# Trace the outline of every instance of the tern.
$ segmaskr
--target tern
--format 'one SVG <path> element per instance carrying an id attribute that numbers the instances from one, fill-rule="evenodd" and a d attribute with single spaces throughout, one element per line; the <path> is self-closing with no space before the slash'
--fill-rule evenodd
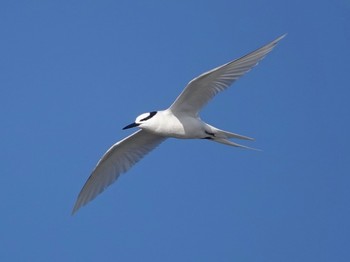
<path id="1" fill-rule="evenodd" d="M 252 140 L 252 138 L 222 130 L 212 126 L 202 121 L 199 116 L 200 110 L 217 94 L 226 89 L 234 82 L 250 70 L 272 50 L 285 35 L 283 35 L 262 47 L 239 58 L 202 74 L 190 81 L 182 92 L 168 109 L 164 110 L 150 112 L 139 115 L 133 123 L 122 129 L 127 129 L 135 127 L 141 128 L 129 136 L 111 146 L 98 162 L 79 194 L 73 209 L 72 214 L 92 200 L 105 189 L 110 185 L 123 173 L 127 171 L 147 154 L 161 143 L 168 138 L 191 139 L 204 139 L 236 147 L 252 149 L 246 146 L 238 144 L 229 140 L 231 138 L 237 139 Z"/>

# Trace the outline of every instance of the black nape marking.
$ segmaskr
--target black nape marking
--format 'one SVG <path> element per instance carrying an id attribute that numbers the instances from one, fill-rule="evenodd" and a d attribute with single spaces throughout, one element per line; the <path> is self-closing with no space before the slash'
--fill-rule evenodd
<path id="1" fill-rule="evenodd" d="M 148 120 L 153 117 L 153 116 L 157 114 L 157 111 L 153 111 L 149 113 L 151 114 L 150 115 L 140 120 L 140 121 L 144 121 Z"/>

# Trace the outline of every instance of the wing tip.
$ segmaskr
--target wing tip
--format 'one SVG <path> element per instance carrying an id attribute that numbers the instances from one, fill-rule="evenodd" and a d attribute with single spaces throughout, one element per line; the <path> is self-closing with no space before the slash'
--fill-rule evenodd
<path id="1" fill-rule="evenodd" d="M 75 215 L 76 213 L 84 204 L 79 201 L 79 198 L 74 205 L 74 206 L 71 212 L 71 216 Z"/>
<path id="2" fill-rule="evenodd" d="M 275 45 L 280 41 L 287 36 L 288 33 L 284 33 L 284 34 L 280 36 L 273 41 L 272 42 L 273 45 Z"/>
<path id="3" fill-rule="evenodd" d="M 280 36 L 275 40 L 278 41 L 279 41 L 288 35 L 288 33 L 284 33 L 284 34 Z"/>

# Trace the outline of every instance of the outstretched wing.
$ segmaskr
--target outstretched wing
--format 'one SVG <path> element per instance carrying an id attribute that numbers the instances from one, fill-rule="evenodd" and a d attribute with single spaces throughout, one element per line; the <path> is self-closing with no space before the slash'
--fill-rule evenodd
<path id="1" fill-rule="evenodd" d="M 213 69 L 205 73 L 190 81 L 186 87 L 169 108 L 174 114 L 179 113 L 183 113 L 194 116 L 197 116 L 202 107 L 206 104 L 218 93 L 226 89 L 235 81 L 251 69 L 270 52 L 285 35 L 284 35 L 264 46 L 240 58 Z"/>
<path id="2" fill-rule="evenodd" d="M 73 214 L 80 208 L 92 200 L 106 188 L 114 182 L 120 175 L 128 170 L 148 153 L 160 144 L 165 138 L 148 132 L 143 130 L 139 130 L 131 135 L 113 145 L 102 157 L 97 164 L 95 168 L 83 187 L 79 194 L 73 209 L 72 214 Z"/>

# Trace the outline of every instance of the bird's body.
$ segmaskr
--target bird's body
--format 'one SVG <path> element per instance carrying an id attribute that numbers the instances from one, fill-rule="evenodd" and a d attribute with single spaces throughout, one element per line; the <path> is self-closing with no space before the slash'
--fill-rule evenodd
<path id="1" fill-rule="evenodd" d="M 250 148 L 228 140 L 232 138 L 238 139 L 253 140 L 252 138 L 221 130 L 202 121 L 198 115 L 203 106 L 218 93 L 226 89 L 235 81 L 247 72 L 269 53 L 284 36 L 283 35 L 270 43 L 240 58 L 209 71 L 190 81 L 183 91 L 168 109 L 141 114 L 134 122 L 123 129 L 138 127 L 141 129 L 113 145 L 103 156 L 97 164 L 89 178 L 86 182 L 80 193 L 73 209 L 73 213 L 93 199 L 118 178 L 120 174 L 125 172 L 140 160 L 144 156 L 167 138 L 192 139 L 207 139 L 216 142 L 237 147 Z"/>
<path id="2" fill-rule="evenodd" d="M 167 137 L 179 138 L 184 139 L 190 139 L 203 138 L 206 136 L 204 131 L 208 128 L 205 123 L 200 120 L 199 118 L 186 115 L 174 115 L 171 110 L 167 109 L 168 110 L 157 111 L 157 113 L 143 125 L 142 129 L 146 131 L 160 136 Z"/>
<path id="3" fill-rule="evenodd" d="M 248 137 L 236 134 L 221 130 L 210 125 L 204 122 L 198 117 L 185 114 L 179 114 L 175 115 L 170 109 L 165 109 L 167 110 L 157 111 L 155 115 L 145 123 L 142 125 L 142 129 L 148 132 L 159 136 L 166 137 L 171 137 L 181 139 L 211 139 L 215 141 L 219 138 L 223 139 L 230 138 L 236 138 L 250 140 L 254 140 Z"/>

